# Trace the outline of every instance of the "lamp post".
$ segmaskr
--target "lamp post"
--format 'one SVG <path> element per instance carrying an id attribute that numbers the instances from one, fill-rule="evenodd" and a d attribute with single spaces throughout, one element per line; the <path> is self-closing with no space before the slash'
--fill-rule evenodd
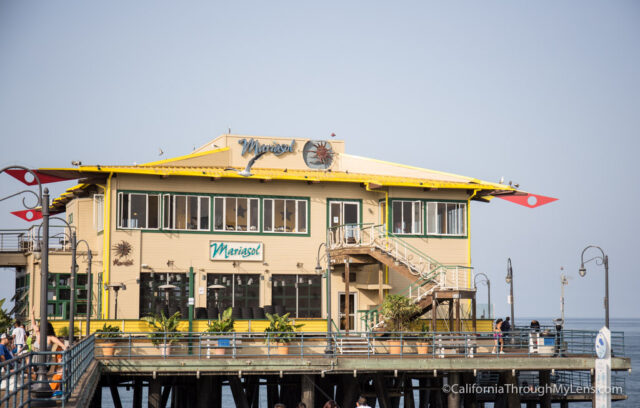
<path id="1" fill-rule="evenodd" d="M 492 316 L 491 309 L 491 297 L 490 280 L 486 274 L 481 272 L 475 275 L 474 280 L 474 285 L 477 290 L 477 278 L 480 276 L 484 277 L 485 281 L 484 282 L 486 283 L 488 291 L 488 316 L 491 320 Z"/>
<path id="2" fill-rule="evenodd" d="M 327 343 L 325 351 L 326 355 L 333 355 L 332 338 L 331 334 L 332 330 L 331 321 L 332 321 L 331 314 L 331 271 L 330 254 L 328 245 L 324 242 L 319 245 L 318 249 L 317 258 L 317 263 L 315 269 L 316 273 L 320 275 L 323 269 L 320 263 L 320 251 L 323 245 L 325 248 L 325 255 L 327 264 L 326 271 L 326 292 L 327 326 Z"/>
<path id="3" fill-rule="evenodd" d="M 118 297 L 118 293 L 120 289 L 125 290 L 126 290 L 126 285 L 123 283 L 117 283 L 113 284 L 111 284 L 107 285 L 107 287 L 115 291 L 115 313 L 114 317 L 117 321 Z"/>
<path id="4" fill-rule="evenodd" d="M 507 274 L 505 279 L 506 283 L 510 285 L 510 290 L 509 301 L 511 308 L 511 322 L 512 326 L 515 326 L 514 309 L 513 283 L 513 276 L 512 263 L 510 258 L 508 258 L 507 267 Z"/>
<path id="5" fill-rule="evenodd" d="M 605 317 L 605 326 L 609 329 L 609 287 L 608 264 L 608 257 L 600 247 L 593 245 L 589 245 L 582 251 L 581 258 L 581 265 L 579 269 L 579 275 L 582 277 L 586 276 L 586 272 L 585 263 L 595 260 L 598 265 L 604 264 L 605 276 L 605 295 L 604 299 Z M 594 248 L 599 250 L 603 256 L 596 256 L 584 262 L 584 255 L 586 251 L 591 248 Z"/>
<path id="6" fill-rule="evenodd" d="M 33 206 L 27 205 L 23 197 L 23 205 L 26 209 L 33 210 L 40 206 L 43 221 L 42 223 L 44 235 L 46 239 L 42 240 L 40 247 L 41 252 L 40 291 L 40 330 L 39 347 L 41 351 L 47 351 L 47 324 L 48 326 L 47 311 L 48 253 L 49 247 L 48 237 L 49 231 L 49 192 L 48 188 L 42 188 L 42 184 L 36 172 L 23 166 L 15 165 L 11 165 L 0 170 L 0 174 L 8 170 L 17 169 L 25 172 L 23 177 L 28 173 L 33 177 L 38 189 L 38 193 L 28 190 L 24 190 L 0 199 L 0 201 L 25 193 L 32 194 L 37 197 L 37 203 Z M 30 388 L 36 398 L 46 398 L 50 396 L 52 392 L 47 380 L 47 375 L 48 367 L 44 364 L 37 365 L 37 383 Z M 28 185 L 33 185 L 25 179 L 23 182 Z M 31 404 L 36 407 L 37 402 Z M 30 323 L 35 326 L 35 321 Z M 41 364 L 45 361 L 37 361 Z"/>
<path id="7" fill-rule="evenodd" d="M 562 273 L 560 278 L 561 286 L 561 317 L 562 325 L 564 322 L 565 302 L 564 291 L 564 287 L 569 284 L 568 279 L 568 277 L 563 273 Z M 565 270 L 563 269 L 565 268 L 561 267 L 561 271 Z"/>

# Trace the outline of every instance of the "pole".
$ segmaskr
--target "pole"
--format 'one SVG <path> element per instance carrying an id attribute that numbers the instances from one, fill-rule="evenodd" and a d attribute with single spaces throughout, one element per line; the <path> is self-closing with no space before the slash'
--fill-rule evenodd
<path id="1" fill-rule="evenodd" d="M 71 262 L 70 285 L 70 304 L 69 325 L 68 338 L 69 346 L 73 345 L 74 337 L 75 319 L 76 293 L 76 265 L 77 239 L 76 232 L 70 229 L 71 237 L 70 241 L 71 247 Z"/>
<path id="2" fill-rule="evenodd" d="M 605 311 L 605 325 L 608 329 L 610 327 L 609 324 L 610 323 L 609 318 L 609 287 L 608 264 L 608 255 L 605 255 L 603 251 L 603 259 L 605 270 L 605 297 L 604 301 Z"/>
<path id="3" fill-rule="evenodd" d="M 193 330 L 194 305 L 195 300 L 194 297 L 194 270 L 192 266 L 189 269 L 189 289 L 188 312 L 188 319 L 189 341 L 189 354 L 192 354 L 191 342 L 191 338 Z"/>
<path id="4" fill-rule="evenodd" d="M 87 309 L 86 328 L 85 333 L 86 331 L 86 336 L 90 336 L 90 326 L 92 307 L 92 269 L 91 271 L 92 256 L 90 248 L 88 248 L 88 257 L 87 280 L 88 289 L 87 298 Z"/>
<path id="5" fill-rule="evenodd" d="M 515 304 L 513 293 L 513 274 L 512 263 L 510 258 L 508 258 L 508 274 L 510 277 L 510 299 L 511 303 L 510 307 L 511 311 L 511 325 L 515 327 L 514 308 L 514 302 Z"/>
<path id="6" fill-rule="evenodd" d="M 46 187 L 40 201 L 43 220 L 42 226 L 43 228 L 43 237 L 41 245 L 41 266 L 40 289 L 40 329 L 39 348 L 41 352 L 47 352 L 47 337 L 49 334 L 47 331 L 47 306 L 48 278 L 49 228 L 49 191 Z M 39 383 L 33 388 L 37 390 L 37 396 L 41 398 L 51 395 L 51 390 L 47 382 L 47 371 L 48 367 L 42 364 L 37 367 L 38 373 L 37 379 Z M 39 361 L 44 364 L 44 359 Z"/>
<path id="7" fill-rule="evenodd" d="M 492 309 L 491 299 L 491 295 L 490 280 L 487 279 L 488 297 L 488 315 L 489 319 L 492 319 L 492 313 L 491 309 Z"/>

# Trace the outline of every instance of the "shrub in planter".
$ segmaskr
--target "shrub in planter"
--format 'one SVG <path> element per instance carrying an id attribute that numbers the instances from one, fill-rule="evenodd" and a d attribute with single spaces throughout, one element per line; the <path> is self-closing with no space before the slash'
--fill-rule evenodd
<path id="1" fill-rule="evenodd" d="M 148 336 L 151 340 L 152 344 L 159 347 L 163 356 L 168 356 L 170 353 L 171 344 L 175 343 L 179 340 L 180 336 L 178 329 L 179 320 L 181 315 L 179 311 L 167 318 L 163 312 L 159 315 L 155 315 L 147 316 L 142 318 L 151 328 L 153 332 Z"/>
<path id="2" fill-rule="evenodd" d="M 212 320 L 208 325 L 206 332 L 211 333 L 220 334 L 232 332 L 234 331 L 234 325 L 235 321 L 232 317 L 232 308 L 228 307 L 217 320 Z M 218 338 L 217 343 L 219 347 L 214 349 L 214 354 L 219 355 L 225 355 L 225 348 L 230 347 L 230 338 Z"/>
<path id="3" fill-rule="evenodd" d="M 294 324 L 289 318 L 290 313 L 287 313 L 282 316 L 275 314 L 264 313 L 269 321 L 269 326 L 263 331 L 268 334 L 266 341 L 270 341 L 276 343 L 276 354 L 288 354 L 288 347 L 287 343 L 291 342 L 295 335 L 295 330 L 303 326 L 305 324 Z"/>
<path id="4" fill-rule="evenodd" d="M 105 323 L 101 329 L 96 330 L 96 337 L 102 339 L 116 339 L 121 337 L 122 333 L 119 327 L 110 325 Z M 105 356 L 113 356 L 115 352 L 115 348 L 116 344 L 114 341 L 106 341 L 102 343 L 102 354 Z"/>
<path id="5" fill-rule="evenodd" d="M 393 336 L 399 336 L 400 332 L 407 331 L 412 320 L 419 311 L 419 307 L 410 299 L 401 295 L 388 295 L 384 300 L 381 306 L 381 317 L 384 319 L 387 330 L 394 332 Z M 402 349 L 402 343 L 400 338 L 389 340 L 389 350 L 390 354 L 400 354 Z"/>

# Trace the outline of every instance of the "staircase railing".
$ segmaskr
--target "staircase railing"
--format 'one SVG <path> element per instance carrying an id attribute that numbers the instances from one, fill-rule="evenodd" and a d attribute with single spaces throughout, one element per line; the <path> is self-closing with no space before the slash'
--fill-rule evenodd
<path id="1" fill-rule="evenodd" d="M 373 247 L 392 257 L 396 263 L 404 265 L 410 273 L 416 276 L 416 280 L 409 285 L 401 294 L 412 299 L 414 303 L 418 303 L 431 294 L 436 288 L 443 289 L 473 289 L 473 268 L 464 266 L 452 265 L 444 265 L 387 230 L 384 225 L 364 224 L 347 224 L 330 228 L 328 236 L 330 250 L 357 247 Z M 379 314 L 379 306 L 368 311 L 369 314 Z M 385 322 L 381 319 L 377 319 L 377 323 L 371 327 L 375 328 L 380 326 Z M 372 316 L 365 316 L 363 320 L 367 322 L 373 321 Z"/>

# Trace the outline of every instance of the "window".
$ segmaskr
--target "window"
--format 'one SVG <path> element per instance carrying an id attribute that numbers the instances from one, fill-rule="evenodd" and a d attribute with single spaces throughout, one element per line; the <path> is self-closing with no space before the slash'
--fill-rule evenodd
<path id="1" fill-rule="evenodd" d="M 259 228 L 259 198 L 235 197 L 215 197 L 214 202 L 214 231 L 221 231 L 248 232 L 258 232 Z"/>
<path id="2" fill-rule="evenodd" d="M 307 212 L 307 200 L 289 199 L 263 199 L 263 207 L 264 218 L 263 231 L 271 233 L 306 233 L 308 229 Z"/>
<path id="3" fill-rule="evenodd" d="M 103 231 L 104 227 L 103 223 L 104 215 L 104 194 L 95 194 L 93 197 L 93 214 L 94 226 L 97 232 Z"/>
<path id="4" fill-rule="evenodd" d="M 321 276 L 313 275 L 302 275 L 286 274 L 278 275 L 276 274 L 272 276 L 272 305 L 279 305 L 284 307 L 284 313 L 291 313 L 291 316 L 301 318 L 320 318 L 322 305 L 321 296 L 321 284 L 322 280 Z"/>
<path id="5" fill-rule="evenodd" d="M 260 274 L 207 274 L 207 309 L 217 307 L 220 313 L 229 307 L 238 308 L 248 308 L 260 306 Z"/>
<path id="6" fill-rule="evenodd" d="M 47 297 L 48 315 L 52 317 L 57 317 L 68 318 L 70 310 L 70 297 L 71 293 L 70 280 L 70 274 L 60 274 L 50 273 L 48 276 L 48 295 Z M 87 305 L 87 278 L 86 274 L 76 274 L 76 309 L 75 313 L 78 315 L 86 315 Z"/>
<path id="7" fill-rule="evenodd" d="M 462 236 L 466 236 L 466 203 L 429 202 L 427 204 L 427 233 L 431 235 Z"/>
<path id="8" fill-rule="evenodd" d="M 132 229 L 155 229 L 159 228 L 160 209 L 158 194 L 130 193 L 119 193 L 118 210 L 118 227 Z"/>
<path id="9" fill-rule="evenodd" d="M 393 233 L 398 234 L 422 234 L 423 229 L 422 214 L 422 201 L 410 201 L 394 200 L 392 205 L 393 227 Z"/>
<path id="10" fill-rule="evenodd" d="M 163 197 L 163 229 L 182 230 L 209 230 L 210 198 L 206 196 L 186 195 L 173 195 L 165 194 Z"/>
<path id="11" fill-rule="evenodd" d="M 184 273 L 140 273 L 140 301 L 139 316 L 141 317 L 163 313 L 168 317 L 180 311 L 182 319 L 188 317 L 188 276 Z"/>

